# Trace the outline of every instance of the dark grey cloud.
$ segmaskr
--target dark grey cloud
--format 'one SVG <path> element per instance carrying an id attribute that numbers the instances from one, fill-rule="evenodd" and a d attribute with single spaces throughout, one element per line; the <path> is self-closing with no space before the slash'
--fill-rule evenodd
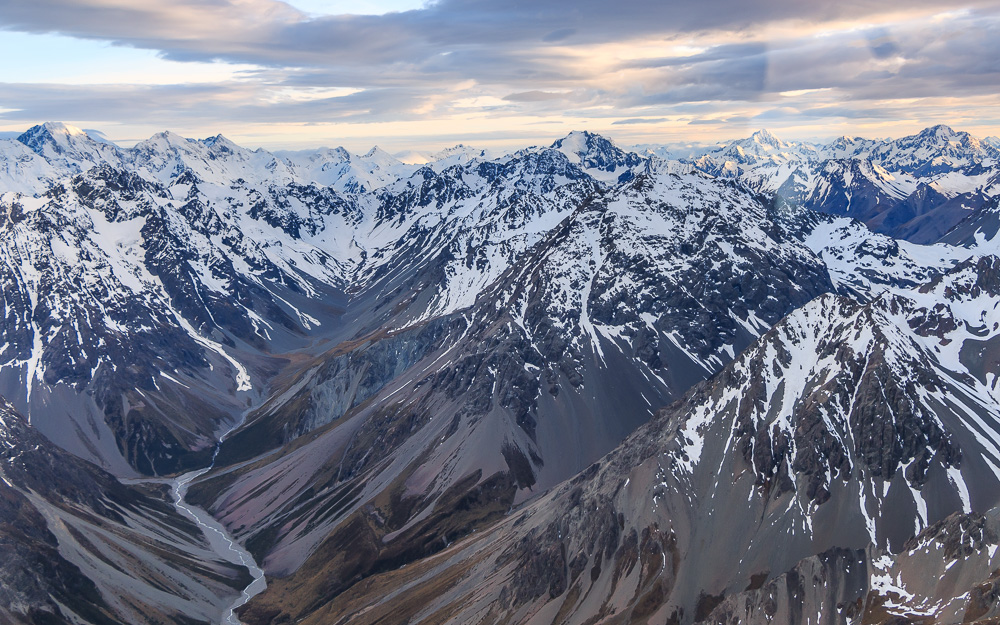
<path id="1" fill-rule="evenodd" d="M 0 119 L 17 120 L 87 119 L 93 121 L 117 122 L 136 119 L 137 112 L 141 112 L 140 119 L 153 121 L 164 128 L 186 128 L 198 123 L 209 124 L 223 120 L 236 120 L 247 123 L 277 123 L 290 121 L 341 122 L 366 122 L 381 119 L 404 120 L 421 119 L 423 115 L 417 111 L 425 106 L 430 96 L 421 90 L 397 88 L 373 89 L 344 96 L 305 100 L 261 100 L 252 86 L 238 83 L 220 84 L 139 86 L 135 85 L 66 85 L 0 84 L 0 104 L 12 110 L 0 113 Z"/>
<path id="2" fill-rule="evenodd" d="M 703 60 L 693 57 L 681 57 L 685 62 L 670 63 L 662 62 L 658 67 L 657 74 L 645 82 L 641 91 L 624 100 L 630 106 L 644 106 L 708 100 L 749 101 L 757 99 L 767 88 L 767 79 L 770 60 L 763 46 L 752 46 L 752 54 L 740 54 L 748 49 L 743 46 L 736 47 L 722 46 L 726 50 L 710 51 L 700 56 Z"/>
<path id="3" fill-rule="evenodd" d="M 860 18 L 889 11 L 971 6 L 969 2 L 951 3 L 932 0 L 887 0 L 877 3 L 860 0 L 765 0 L 750 2 L 743 0 L 633 0 L 615 3 L 604 0 L 514 0 L 506 2 L 485 2 L 481 0 L 442 0 L 419 10 L 375 16 L 328 16 L 311 18 L 276 0 L 176 0 L 172 2 L 138 2 L 126 5 L 108 0 L 6 0 L 0 3 L 0 23 L 4 29 L 28 32 L 53 32 L 157 50 L 169 58 L 181 60 L 223 60 L 275 66 L 302 65 L 363 65 L 418 62 L 460 47 L 508 47 L 541 42 L 558 43 L 571 36 L 574 44 L 611 42 L 642 36 L 665 36 L 714 30 L 749 31 L 757 26 L 780 20 L 821 21 Z"/>
<path id="4" fill-rule="evenodd" d="M 596 118 L 612 125 L 640 126 L 686 115 L 692 125 L 718 124 L 720 119 L 756 121 L 804 119 L 883 119 L 902 110 L 875 101 L 996 94 L 1000 89 L 1000 0 L 957 2 L 927 0 L 845 1 L 759 0 L 635 0 L 613 3 L 602 0 L 441 0 L 419 10 L 375 16 L 308 16 L 277 0 L 182 0 L 125 4 L 117 0 L 0 0 L 0 30 L 66 35 L 152 50 L 171 60 L 240 62 L 258 67 L 234 81 L 203 85 L 0 85 L 1 118 L 119 120 L 141 116 L 171 127 L 190 120 L 234 119 L 263 123 L 277 121 L 358 122 L 443 119 L 457 111 L 448 89 L 463 91 L 459 98 L 491 95 L 493 113 Z M 622 49 L 639 40 L 664 42 L 658 57 L 626 60 L 586 56 L 589 46 L 618 43 Z M 341 97 L 282 98 L 282 91 L 349 86 L 360 91 Z M 843 29 L 837 20 L 859 20 L 895 12 L 900 16 L 875 29 Z M 934 20 L 911 20 L 906 16 L 930 9 L 965 9 Z M 670 55 L 671 44 L 698 42 L 696 54 Z M 766 109 L 755 116 L 738 109 L 743 105 Z M 815 25 L 830 22 L 830 32 L 817 36 Z M 782 94 L 809 91 L 792 99 Z"/>

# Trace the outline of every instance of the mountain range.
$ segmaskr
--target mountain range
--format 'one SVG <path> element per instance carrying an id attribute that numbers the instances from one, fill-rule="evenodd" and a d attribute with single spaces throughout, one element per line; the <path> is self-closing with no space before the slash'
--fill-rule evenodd
<path id="1" fill-rule="evenodd" d="M 665 148 L 631 152 L 592 132 L 574 132 L 550 145 L 497 154 L 466 147 L 398 159 L 377 147 L 360 156 L 341 148 L 286 153 L 244 149 L 222 136 L 193 141 L 165 131 L 126 149 L 65 124 L 47 123 L 0 143 L 0 277 L 4 307 L 0 354 L 0 476 L 3 619 L 14 623 L 222 622 L 232 607 L 244 623 L 765 623 L 993 622 L 1000 617 L 997 545 L 1000 528 L 1000 316 L 1000 146 L 942 126 L 893 141 L 844 137 L 826 145 L 780 141 L 768 132 L 677 156 Z M 253 570 L 224 542 L 237 541 L 265 572 L 268 589 L 240 600 Z"/>
<path id="2" fill-rule="evenodd" d="M 997 165 L 1000 155 L 996 138 L 982 140 L 939 124 L 914 135 L 892 140 L 875 140 L 844 136 L 826 145 L 798 142 L 784 142 L 765 130 L 758 131 L 749 138 L 690 155 L 685 159 L 701 170 L 719 177 L 737 179 L 749 188 L 779 195 L 802 205 L 822 212 L 850 216 L 864 222 L 874 230 L 894 237 L 921 243 L 934 243 L 971 213 L 993 200 L 1000 191 Z"/>

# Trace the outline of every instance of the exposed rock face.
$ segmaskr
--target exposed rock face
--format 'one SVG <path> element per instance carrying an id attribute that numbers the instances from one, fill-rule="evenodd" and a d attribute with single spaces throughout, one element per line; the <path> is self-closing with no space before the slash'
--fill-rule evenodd
<path id="1" fill-rule="evenodd" d="M 998 473 L 981 465 L 996 454 L 1000 431 L 991 426 L 1000 410 L 990 387 L 966 372 L 958 357 L 963 341 L 997 332 L 993 275 L 997 258 L 966 264 L 920 290 L 879 296 L 866 304 L 826 295 L 787 317 L 720 373 L 665 410 L 597 464 L 495 525 L 414 566 L 386 573 L 339 593 L 336 601 L 303 609 L 298 602 L 282 600 L 282 591 L 310 579 L 300 572 L 281 582 L 245 613 L 253 623 L 263 614 L 282 615 L 304 622 L 377 622 L 389 614 L 403 613 L 413 622 L 466 622 L 475 614 L 491 622 L 582 623 L 601 618 L 630 623 L 659 622 L 893 622 L 918 616 L 940 623 L 991 618 L 997 556 Z M 961 322 L 935 325 L 935 333 L 918 333 L 929 302 L 946 302 L 937 314 Z M 976 334 L 968 319 L 983 322 L 988 331 Z M 967 510 L 994 509 L 986 517 Z"/>
<path id="2" fill-rule="evenodd" d="M 1000 230 L 1000 198 L 994 198 L 978 209 L 969 213 L 964 219 L 945 234 L 940 240 L 944 243 L 969 247 L 977 247 L 989 242 L 1000 241 L 996 236 Z M 988 248 L 993 249 L 994 245 Z"/>
<path id="3" fill-rule="evenodd" d="M 15 198 L 6 207 L 2 281 L 6 307 L 3 387 L 20 405 L 30 407 L 35 423 L 58 443 L 83 456 L 122 471 L 118 456 L 143 473 L 160 473 L 204 463 L 203 454 L 184 455 L 209 448 L 219 422 L 231 418 L 243 405 L 233 394 L 250 389 L 251 373 L 225 350 L 243 349 L 251 354 L 269 351 L 269 343 L 304 335 L 303 327 L 279 298 L 300 281 L 248 244 L 241 230 L 203 202 L 193 181 L 177 200 L 175 192 L 132 173 L 102 165 L 51 189 L 39 199 Z M 65 432 L 65 415 L 48 407 L 55 401 L 72 401 L 80 434 L 90 431 L 86 420 L 105 421 L 115 443 Z M 268 371 L 266 363 L 259 362 L 256 376 Z M 202 415 L 192 420 L 192 410 Z"/>
<path id="4" fill-rule="evenodd" d="M 771 323 L 822 292 L 835 290 L 823 263 L 799 239 L 816 228 L 817 222 L 742 193 L 737 187 L 717 184 L 700 174 L 642 173 L 613 192 L 596 194 L 569 215 L 481 293 L 472 309 L 391 333 L 377 332 L 339 346 L 324 359 L 308 364 L 222 448 L 223 463 L 245 460 L 317 427 L 305 441 L 192 487 L 192 496 L 224 519 L 275 571 L 292 572 L 354 516 L 390 489 L 400 489 L 398 500 L 389 500 L 378 514 L 402 520 L 401 529 L 438 503 L 442 495 L 476 471 L 485 479 L 499 472 L 511 476 L 520 501 L 565 479 L 610 448 L 652 413 L 651 406 L 670 402 L 693 383 L 715 371 Z M 274 497 L 246 497 L 264 484 Z M 388 532 L 387 542 L 405 539 L 399 532 Z M 563 441 L 577 440 L 570 454 Z M 777 467 L 781 455 L 766 460 Z"/>
<path id="5" fill-rule="evenodd" d="M 727 596 L 703 618 L 695 618 L 696 622 L 727 624 L 802 623 L 836 624 L 848 622 L 852 610 L 861 599 L 868 584 L 868 559 L 866 551 L 834 548 L 825 552 L 805 558 L 788 571 L 769 579 L 768 572 L 762 572 L 742 591 Z"/>

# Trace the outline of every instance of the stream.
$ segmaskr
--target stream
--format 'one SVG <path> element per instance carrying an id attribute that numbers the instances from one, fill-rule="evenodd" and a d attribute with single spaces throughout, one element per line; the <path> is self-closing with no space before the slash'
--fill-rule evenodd
<path id="1" fill-rule="evenodd" d="M 191 481 L 211 470 L 214 466 L 219 447 L 227 435 L 242 424 L 242 421 L 220 437 L 211 461 L 207 467 L 184 474 L 170 481 L 175 507 L 183 514 L 191 519 L 201 528 L 213 551 L 226 561 L 247 567 L 254 580 L 242 591 L 241 596 L 234 601 L 224 613 L 221 621 L 221 625 L 242 625 L 234 611 L 244 605 L 254 596 L 260 593 L 267 587 L 264 572 L 258 565 L 252 555 L 230 535 L 226 528 L 205 510 L 188 504 L 184 499 Z"/>

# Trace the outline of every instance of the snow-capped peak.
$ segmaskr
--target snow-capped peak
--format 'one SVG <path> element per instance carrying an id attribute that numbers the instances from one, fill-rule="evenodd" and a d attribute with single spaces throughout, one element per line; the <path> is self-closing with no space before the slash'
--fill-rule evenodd
<path id="1" fill-rule="evenodd" d="M 467 160 L 476 157 L 481 157 L 487 154 L 486 150 L 477 149 L 477 148 L 460 143 L 448 148 L 446 148 L 430 155 L 429 161 L 439 161 L 454 158 L 463 158 Z"/>
<path id="2" fill-rule="evenodd" d="M 751 139 L 758 144 L 771 147 L 778 149 L 784 147 L 784 143 L 767 130 L 765 129 L 761 129 L 751 134 Z"/>
<path id="3" fill-rule="evenodd" d="M 925 137 L 931 137 L 949 139 L 954 137 L 958 134 L 950 127 L 942 124 L 927 128 L 920 132 L 918 136 Z"/>
<path id="4" fill-rule="evenodd" d="M 136 145 L 144 145 L 163 144 L 175 146 L 180 145 L 187 145 L 193 141 L 180 135 L 172 131 L 167 130 L 156 133 L 148 139 Z"/>
<path id="5" fill-rule="evenodd" d="M 400 161 L 377 145 L 371 148 L 362 158 L 382 166 L 392 166 L 400 163 Z"/>
<path id="6" fill-rule="evenodd" d="M 21 135 L 23 137 L 37 135 L 43 132 L 53 135 L 66 135 L 70 136 L 75 135 L 79 136 L 88 134 L 81 129 L 75 126 L 61 122 L 46 122 L 38 126 L 33 127 Z"/>
<path id="7" fill-rule="evenodd" d="M 65 145 L 70 142 L 77 141 L 93 141 L 81 128 L 59 122 L 46 122 L 46 123 L 32 127 L 17 137 L 18 141 L 26 145 L 38 154 L 46 144 Z"/>
<path id="8" fill-rule="evenodd" d="M 17 141 L 26 146 L 36 154 L 46 160 L 55 170 L 58 176 L 75 175 L 101 163 L 120 164 L 121 153 L 118 147 L 105 141 L 97 141 L 80 128 L 60 122 L 47 122 L 29 129 L 18 137 Z"/>
<path id="9" fill-rule="evenodd" d="M 617 182 L 626 171 L 646 162 L 642 157 L 635 153 L 623 151 L 610 140 L 600 135 L 586 131 L 572 131 L 565 137 L 554 142 L 551 148 L 564 154 L 570 162 L 586 170 L 591 175 L 605 183 Z"/>
<path id="10" fill-rule="evenodd" d="M 402 163 L 413 165 L 425 165 L 433 160 L 433 156 L 426 153 L 414 150 L 406 150 L 406 151 L 395 153 L 394 157 Z"/>
<path id="11" fill-rule="evenodd" d="M 451 155 L 457 153 L 461 153 L 468 152 L 471 148 L 461 143 L 454 146 L 444 149 L 436 153 L 434 156 L 443 158 Z"/>
<path id="12" fill-rule="evenodd" d="M 579 164 L 587 154 L 597 151 L 617 150 L 618 148 L 609 140 L 599 135 L 586 131 L 579 131 L 573 130 L 565 137 L 554 142 L 551 147 L 565 154 L 574 164 Z"/>
<path id="13" fill-rule="evenodd" d="M 221 134 L 202 140 L 202 142 L 206 147 L 219 149 L 225 151 L 243 151 L 243 148 L 242 148 Z"/>

